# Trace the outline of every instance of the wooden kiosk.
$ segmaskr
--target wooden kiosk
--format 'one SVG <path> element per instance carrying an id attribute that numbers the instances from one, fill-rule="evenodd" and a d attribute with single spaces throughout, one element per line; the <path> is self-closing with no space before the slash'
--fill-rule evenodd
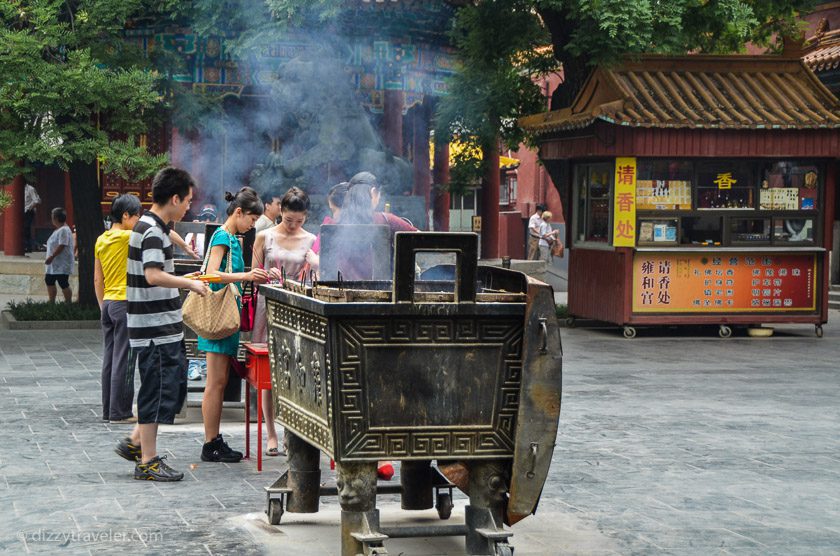
<path id="1" fill-rule="evenodd" d="M 570 252 L 568 305 L 571 315 L 622 325 L 627 338 L 636 336 L 636 325 L 719 324 L 721 337 L 732 335 L 731 325 L 755 325 L 763 323 L 813 323 L 819 337 L 828 315 L 828 267 L 840 145 L 840 103 L 795 55 L 644 57 L 612 69 L 596 68 L 571 107 L 524 118 L 522 124 L 537 134 L 541 159 L 560 188 L 570 225 L 565 239 Z"/>

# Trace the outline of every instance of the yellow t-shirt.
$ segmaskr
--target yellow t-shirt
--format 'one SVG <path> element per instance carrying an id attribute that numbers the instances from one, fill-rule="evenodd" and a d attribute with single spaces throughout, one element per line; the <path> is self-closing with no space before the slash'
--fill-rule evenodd
<path id="1" fill-rule="evenodd" d="M 106 230 L 95 242 L 95 258 L 100 260 L 104 277 L 104 300 L 122 301 L 126 300 L 126 272 L 129 242 L 131 230 Z"/>

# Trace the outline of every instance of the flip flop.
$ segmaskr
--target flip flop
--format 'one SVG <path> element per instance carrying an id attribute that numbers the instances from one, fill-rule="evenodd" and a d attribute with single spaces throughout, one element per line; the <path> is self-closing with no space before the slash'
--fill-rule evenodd
<path id="1" fill-rule="evenodd" d="M 265 453 L 267 456 L 274 457 L 286 454 L 282 452 L 276 447 L 272 447 L 274 448 L 268 448 Z"/>

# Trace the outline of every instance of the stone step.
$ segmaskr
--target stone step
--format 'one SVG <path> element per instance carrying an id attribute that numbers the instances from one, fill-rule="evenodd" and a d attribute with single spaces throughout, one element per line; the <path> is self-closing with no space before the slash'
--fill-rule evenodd
<path id="1" fill-rule="evenodd" d="M 24 300 L 28 297 L 46 296 L 47 292 L 44 282 L 44 253 L 32 253 L 25 257 L 8 257 L 0 254 L 0 295 L 14 296 L 20 300 Z M 74 274 L 70 276 L 71 287 L 74 292 L 78 292 L 78 277 L 74 268 Z"/>
<path id="2" fill-rule="evenodd" d="M 828 305 L 830 309 L 840 309 L 840 286 L 834 285 L 829 289 L 828 301 Z"/>

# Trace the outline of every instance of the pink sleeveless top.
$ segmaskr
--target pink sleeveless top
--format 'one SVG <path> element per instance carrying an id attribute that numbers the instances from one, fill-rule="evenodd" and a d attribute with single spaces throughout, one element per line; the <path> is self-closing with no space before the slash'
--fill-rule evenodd
<path id="1" fill-rule="evenodd" d="M 284 269 L 287 277 L 291 279 L 297 279 L 299 273 L 306 263 L 305 257 L 307 252 L 311 249 L 317 237 L 308 232 L 305 240 L 301 241 L 298 247 L 293 250 L 289 250 L 277 244 L 277 233 L 271 228 L 261 233 L 265 235 L 263 267 L 267 272 L 270 268 Z M 263 296 L 258 296 L 251 341 L 255 343 L 267 343 L 267 320 L 265 300 Z"/>

